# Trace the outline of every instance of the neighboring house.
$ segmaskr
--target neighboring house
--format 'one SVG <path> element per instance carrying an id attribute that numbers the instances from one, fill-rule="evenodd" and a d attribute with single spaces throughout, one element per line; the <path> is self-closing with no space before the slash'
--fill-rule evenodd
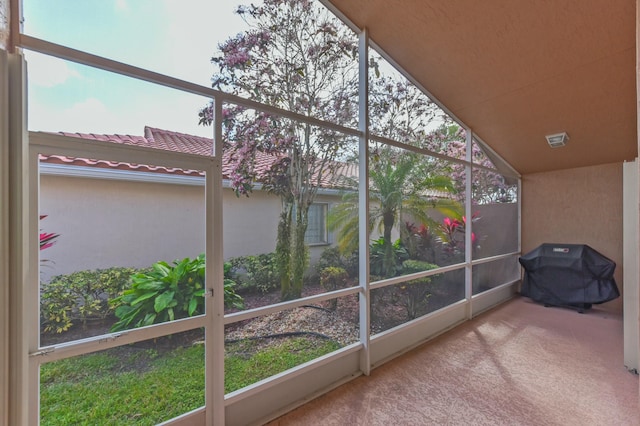
<path id="1" fill-rule="evenodd" d="M 52 276 L 87 269 L 106 268 L 114 266 L 147 267 L 159 260 L 171 261 L 187 257 L 193 257 L 205 251 L 205 206 L 204 175 L 202 171 L 92 159 L 52 155 L 40 157 L 40 214 L 47 215 L 41 224 L 42 231 L 61 234 L 55 244 L 42 253 L 41 279 L 47 280 Z M 280 198 L 263 190 L 258 182 L 249 197 L 235 195 L 230 183 L 233 160 L 227 152 L 223 156 L 223 258 L 274 252 L 281 206 Z M 517 203 L 482 205 L 473 208 L 483 219 L 474 226 L 475 234 L 481 238 L 482 257 L 518 250 L 509 235 L 517 234 Z M 144 136 L 60 133 L 68 136 L 191 154 L 210 155 L 212 148 L 212 139 L 148 127 L 144 128 Z M 340 180 L 326 176 L 309 211 L 309 223 L 306 235 L 312 266 L 324 250 L 334 242 L 334 236 L 327 231 L 326 218 L 331 205 L 341 202 L 342 190 L 331 182 Z M 275 156 L 258 152 L 256 168 L 258 181 L 276 160 Z M 357 166 L 344 163 L 335 174 L 342 177 L 357 178 Z M 434 218 L 443 218 L 436 212 L 432 212 Z M 430 194 L 435 197 L 447 194 Z M 393 236 L 397 239 L 397 227 Z"/>
<path id="2" fill-rule="evenodd" d="M 186 170 L 155 165 L 144 165 L 101 160 L 52 155 L 40 157 L 40 210 L 48 216 L 41 224 L 41 230 L 61 234 L 55 245 L 41 254 L 44 259 L 41 278 L 46 280 L 52 276 L 84 269 L 106 268 L 113 266 L 147 267 L 159 260 L 171 261 L 180 258 L 195 256 L 205 251 L 204 209 L 204 173 L 196 170 Z M 223 157 L 223 182 L 224 258 L 274 252 L 281 205 L 279 197 L 266 193 L 258 183 L 249 197 L 236 196 L 228 180 L 232 160 L 227 153 Z M 143 136 L 66 133 L 61 134 L 85 139 L 209 156 L 212 149 L 212 139 L 146 127 Z M 326 227 L 326 216 L 330 205 L 340 201 L 340 191 L 329 187 L 325 180 L 309 212 L 309 225 L 306 236 L 309 245 L 312 263 L 318 259 L 321 253 L 333 240 Z M 256 156 L 258 177 L 270 167 L 276 157 L 260 153 Z"/>

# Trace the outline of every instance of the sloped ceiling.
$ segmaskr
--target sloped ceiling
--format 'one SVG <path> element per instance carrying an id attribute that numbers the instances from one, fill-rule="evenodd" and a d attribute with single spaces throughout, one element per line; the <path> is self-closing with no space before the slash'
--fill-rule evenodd
<path id="1" fill-rule="evenodd" d="M 635 0 L 487 0 L 329 0 L 332 5 L 360 28 L 367 28 L 371 39 L 519 172 L 524 174 L 631 160 L 637 156 L 635 60 L 636 17 Z M 545 135 L 565 131 L 571 139 L 565 147 L 553 149 L 546 144 Z"/>

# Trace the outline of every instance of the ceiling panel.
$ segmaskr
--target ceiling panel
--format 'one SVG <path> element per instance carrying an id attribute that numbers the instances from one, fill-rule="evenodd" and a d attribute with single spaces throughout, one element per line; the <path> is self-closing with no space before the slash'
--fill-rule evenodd
<path id="1" fill-rule="evenodd" d="M 622 161 L 637 156 L 635 68 L 635 0 L 530 0 L 526 1 L 410 0 L 331 0 L 332 4 L 359 28 L 368 28 L 371 39 L 516 169 L 522 174 Z M 566 147 L 554 149 L 548 147 L 544 135 L 567 130 L 571 138 Z"/>

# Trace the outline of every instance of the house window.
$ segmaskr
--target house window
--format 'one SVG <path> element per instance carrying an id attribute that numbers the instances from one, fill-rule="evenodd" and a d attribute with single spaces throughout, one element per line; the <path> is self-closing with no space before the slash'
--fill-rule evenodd
<path id="1" fill-rule="evenodd" d="M 308 226 L 305 235 L 305 243 L 312 245 L 315 244 L 327 244 L 328 242 L 326 226 L 326 216 L 328 205 L 323 203 L 314 203 L 309 207 L 308 216 Z"/>

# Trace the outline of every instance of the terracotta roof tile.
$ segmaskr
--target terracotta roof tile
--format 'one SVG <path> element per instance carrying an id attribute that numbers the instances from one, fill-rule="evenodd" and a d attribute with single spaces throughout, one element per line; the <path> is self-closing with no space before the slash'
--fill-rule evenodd
<path id="1" fill-rule="evenodd" d="M 146 126 L 144 130 L 144 138 L 148 145 L 147 146 L 152 148 L 206 156 L 212 155 L 213 145 L 213 139 L 154 128 Z"/>
<path id="2" fill-rule="evenodd" d="M 144 136 L 109 134 L 77 133 L 61 132 L 59 134 L 71 137 L 129 145 L 207 156 L 211 155 L 212 151 L 213 139 L 145 126 L 144 131 Z M 200 171 L 151 165 L 145 165 L 122 162 L 69 157 L 58 155 L 45 156 L 41 155 L 40 160 L 47 163 L 86 166 L 110 169 L 127 170 L 195 176 L 204 174 Z M 324 188 L 353 188 L 358 176 L 358 165 L 353 163 L 336 162 L 329 165 L 334 173 L 324 173 L 319 185 Z M 260 180 L 280 156 L 257 152 L 254 169 L 258 180 Z M 222 158 L 222 168 L 223 178 L 229 179 L 234 167 L 234 160 L 232 151 L 225 151 Z M 449 194 L 439 191 L 430 190 L 427 195 L 436 198 L 450 198 Z"/>
<path id="3" fill-rule="evenodd" d="M 145 126 L 143 136 L 112 134 L 77 133 L 67 132 L 58 132 L 62 135 L 90 140 L 101 141 L 192 154 L 207 156 L 212 154 L 213 139 Z M 188 175 L 202 174 L 198 171 L 150 165 L 144 165 L 122 162 L 69 157 L 57 155 L 47 156 L 40 155 L 40 160 L 47 163 L 64 164 L 105 168 Z M 353 178 L 357 177 L 357 165 L 342 163 L 335 163 L 335 173 L 330 176 L 325 172 L 320 182 L 321 187 L 346 187 L 351 186 L 345 176 Z M 259 181 L 279 157 L 261 152 L 256 152 L 254 171 Z M 234 159 L 231 151 L 225 151 L 222 158 L 223 168 L 222 167 L 223 178 L 228 179 L 234 168 Z"/>

